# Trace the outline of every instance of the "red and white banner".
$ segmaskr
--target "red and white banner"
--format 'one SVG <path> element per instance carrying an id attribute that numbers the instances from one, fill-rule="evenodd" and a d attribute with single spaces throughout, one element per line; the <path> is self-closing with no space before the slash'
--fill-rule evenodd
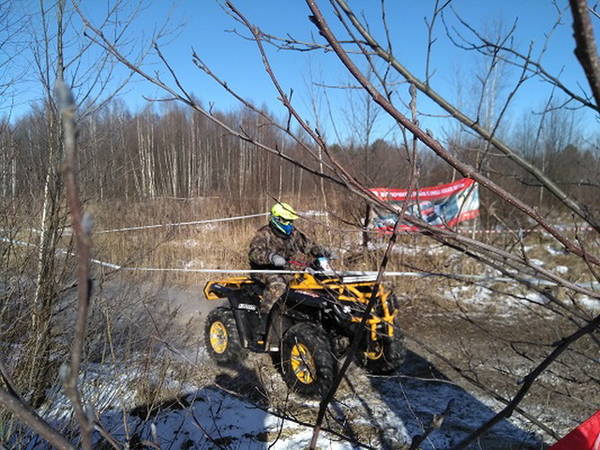
<path id="1" fill-rule="evenodd" d="M 443 185 L 421 188 L 413 191 L 409 194 L 409 190 L 399 189 L 375 188 L 370 190 L 382 200 L 390 203 L 399 211 L 405 202 L 409 202 L 405 210 L 407 214 L 420 219 L 433 226 L 442 227 L 451 227 L 461 222 L 475 218 L 479 215 L 479 202 L 478 185 L 473 179 L 465 178 L 455 182 Z M 392 231 L 398 215 L 385 211 L 377 212 L 371 223 L 372 227 L 379 231 Z M 399 231 L 418 231 L 419 227 L 406 223 L 400 225 Z"/>
<path id="2" fill-rule="evenodd" d="M 600 450 L 600 411 L 597 411 L 596 413 L 557 442 L 551 446 L 549 450 Z"/>

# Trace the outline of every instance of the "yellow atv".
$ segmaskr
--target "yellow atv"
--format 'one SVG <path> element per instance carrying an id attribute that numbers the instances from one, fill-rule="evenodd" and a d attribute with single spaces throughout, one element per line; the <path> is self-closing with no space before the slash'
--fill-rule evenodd
<path id="1" fill-rule="evenodd" d="M 355 329 L 360 323 L 375 284 L 375 277 L 360 275 L 350 272 L 337 274 L 332 271 L 310 270 L 295 275 L 286 292 L 270 311 L 267 339 L 255 335 L 260 320 L 258 307 L 263 286 L 260 282 L 249 277 L 238 277 L 208 282 L 203 290 L 207 300 L 228 299 L 228 305 L 217 307 L 208 315 L 205 326 L 205 342 L 209 355 L 219 363 L 232 363 L 244 358 L 248 351 L 277 353 L 284 380 L 291 389 L 305 396 L 322 396 L 327 392 L 336 374 L 338 360 L 343 357 L 350 345 Z M 398 325 L 398 304 L 396 296 L 381 285 L 377 294 L 377 301 L 361 334 L 362 341 L 359 361 L 369 372 L 379 374 L 392 372 L 402 364 L 406 352 L 403 335 Z M 328 263 L 319 257 L 317 269 L 322 269 Z"/>

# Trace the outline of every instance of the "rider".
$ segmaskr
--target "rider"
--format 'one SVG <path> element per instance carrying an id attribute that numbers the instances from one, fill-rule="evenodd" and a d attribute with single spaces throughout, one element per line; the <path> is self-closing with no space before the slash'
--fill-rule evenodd
<path id="1" fill-rule="evenodd" d="M 294 226 L 294 222 L 298 217 L 295 210 L 287 203 L 279 202 L 272 206 L 270 213 L 269 223 L 258 230 L 250 243 L 249 252 L 250 265 L 252 269 L 286 270 L 290 268 L 289 263 L 293 256 L 300 255 L 315 257 L 324 256 L 328 257 L 332 254 L 325 248 L 315 244 Z M 265 287 L 260 306 L 260 313 L 261 319 L 258 334 L 264 336 L 267 331 L 267 319 L 271 308 L 274 304 L 285 292 L 289 281 L 293 278 L 293 274 L 265 273 L 255 273 L 252 277 L 264 283 Z"/>

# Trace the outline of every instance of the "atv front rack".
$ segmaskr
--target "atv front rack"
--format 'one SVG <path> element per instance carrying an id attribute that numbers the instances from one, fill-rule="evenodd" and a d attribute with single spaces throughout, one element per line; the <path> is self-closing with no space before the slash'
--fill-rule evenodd
<path id="1" fill-rule="evenodd" d="M 216 300 L 228 297 L 228 294 L 235 290 L 240 290 L 245 285 L 249 285 L 256 284 L 256 281 L 248 277 L 235 277 L 227 279 L 207 282 L 204 288 L 204 294 L 207 300 Z"/>

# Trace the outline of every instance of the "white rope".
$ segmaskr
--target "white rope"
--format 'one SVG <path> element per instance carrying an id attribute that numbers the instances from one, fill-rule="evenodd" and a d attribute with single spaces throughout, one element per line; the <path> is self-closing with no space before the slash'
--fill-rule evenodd
<path id="1" fill-rule="evenodd" d="M 186 226 L 225 222 L 266 216 L 270 213 L 258 213 L 247 215 L 223 218 L 207 219 L 185 222 L 161 224 L 127 227 L 95 231 L 94 234 L 100 234 L 120 232 L 144 230 Z M 510 233 L 522 235 L 523 233 L 546 232 L 543 228 L 527 229 L 522 228 L 516 229 L 484 229 L 474 230 L 466 228 L 459 228 L 454 230 L 456 233 L 463 234 L 501 234 Z M 554 228 L 561 231 L 577 231 L 581 232 L 588 231 L 593 231 L 592 227 L 583 225 L 577 226 L 567 226 L 555 225 Z M 379 230 L 371 228 L 356 228 L 355 232 L 365 232 L 380 236 L 386 236 L 392 233 L 386 230 Z M 308 211 L 300 213 L 300 216 L 314 216 L 327 215 L 327 212 L 317 211 Z M 398 234 L 405 235 L 417 235 L 421 233 L 421 230 L 412 230 L 410 231 L 399 231 Z M 43 231 L 33 228 L 29 231 L 40 234 Z M 70 235 L 70 229 L 66 228 L 65 234 Z"/>
<path id="2" fill-rule="evenodd" d="M 548 231 L 540 227 L 533 229 L 526 229 L 522 228 L 516 229 L 503 229 L 499 230 L 493 229 L 478 230 L 474 230 L 462 229 L 456 231 L 459 233 L 469 233 L 473 232 L 477 234 L 481 233 L 484 234 L 493 234 L 512 233 L 517 234 L 537 232 L 546 232 Z M 558 225 L 552 227 L 561 231 L 591 231 L 594 229 L 589 226 L 564 226 Z"/>
<path id="3" fill-rule="evenodd" d="M 240 220 L 259 217 L 267 216 L 271 213 L 265 212 L 267 213 L 259 213 L 247 215 L 223 218 L 207 219 L 185 222 L 142 226 L 128 227 L 96 231 L 96 234 L 116 232 L 133 231 L 148 229 L 153 229 L 170 227 L 174 227 L 212 223 Z M 301 216 L 315 216 L 324 215 L 328 214 L 318 211 L 307 211 L 305 212 L 297 213 Z"/>
<path id="4" fill-rule="evenodd" d="M 515 229 L 482 229 L 474 230 L 466 228 L 459 228 L 451 231 L 460 234 L 507 234 L 509 233 L 521 235 L 524 233 L 548 233 L 547 230 L 538 227 L 534 229 L 527 229 L 523 228 Z M 566 232 L 575 231 L 583 232 L 584 231 L 591 231 L 594 229 L 589 226 L 562 226 L 558 225 L 552 227 L 558 230 Z M 368 228 L 363 228 L 360 230 L 383 236 L 389 236 L 392 231 L 384 230 L 380 230 Z M 424 232 L 424 230 L 413 230 L 409 231 L 398 231 L 398 235 L 417 235 Z"/>
<path id="5" fill-rule="evenodd" d="M 22 241 L 17 240 L 13 240 L 5 237 L 0 237 L 0 241 L 15 244 L 22 246 L 37 247 L 37 245 Z"/>
<path id="6" fill-rule="evenodd" d="M 125 271 L 154 272 L 208 273 L 245 274 L 261 273 L 276 274 L 299 274 L 306 273 L 306 271 L 276 270 L 240 269 L 203 269 L 169 268 L 129 267 L 116 266 L 111 264 L 109 265 Z M 383 274 L 384 277 L 413 277 L 417 278 L 438 277 L 453 278 L 468 281 L 491 282 L 514 282 L 514 278 L 481 275 L 455 274 L 424 272 L 398 272 L 390 271 Z M 340 277 L 357 277 L 357 281 L 361 281 L 359 277 L 377 277 L 378 271 L 344 271 L 339 273 L 327 271 L 314 271 L 311 273 Z M 525 277 L 520 280 L 541 286 L 556 286 L 556 283 L 551 281 L 537 278 L 529 278 Z M 578 287 L 594 288 L 600 287 L 600 282 L 591 281 L 591 282 L 572 283 Z M 110 263 L 101 263 L 108 266 Z"/>
<path id="7" fill-rule="evenodd" d="M 279 270 L 237 269 L 199 269 L 177 268 L 128 267 L 91 258 L 90 262 L 101 266 L 123 271 L 152 272 L 206 273 L 250 274 L 255 273 L 280 274 L 294 274 L 305 273 L 305 271 Z M 514 282 L 514 279 L 506 277 L 498 277 L 483 275 L 457 274 L 452 274 L 425 272 L 384 272 L 383 276 L 388 277 L 415 277 L 419 278 L 434 277 L 442 277 L 458 279 L 469 281 L 492 282 Z M 339 275 L 345 277 L 373 277 L 377 275 L 378 271 L 344 271 Z M 541 286 L 556 286 L 556 283 L 551 281 L 537 278 L 520 278 L 524 281 Z M 0 237 L 0 241 L 12 243 L 18 245 L 32 247 L 36 247 L 36 245 L 27 242 Z M 600 287 L 600 283 L 595 281 L 586 282 L 572 283 L 577 286 L 593 289 Z M 315 271 L 312 273 L 322 274 L 329 276 L 339 276 L 335 272 L 329 271 Z M 74 256 L 76 255 L 63 249 L 59 249 L 56 253 L 66 254 Z"/>
<path id="8" fill-rule="evenodd" d="M 186 222 L 153 225 L 130 227 L 114 229 L 96 231 L 95 234 L 108 233 L 115 232 L 132 231 L 148 229 L 153 229 L 169 227 L 173 227 L 193 225 L 222 222 L 231 221 L 264 216 L 268 215 L 270 213 L 259 213 L 257 214 L 224 218 L 222 218 L 201 220 Z"/>

